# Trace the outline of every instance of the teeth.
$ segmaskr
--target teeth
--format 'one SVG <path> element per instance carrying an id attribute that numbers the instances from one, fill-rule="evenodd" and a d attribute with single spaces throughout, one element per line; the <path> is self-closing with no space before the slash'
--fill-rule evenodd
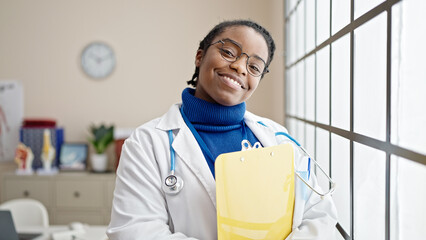
<path id="1" fill-rule="evenodd" d="M 235 85 L 240 86 L 238 87 L 242 87 L 241 84 L 240 84 L 236 81 L 226 76 L 224 76 L 225 79 L 229 81 Z"/>

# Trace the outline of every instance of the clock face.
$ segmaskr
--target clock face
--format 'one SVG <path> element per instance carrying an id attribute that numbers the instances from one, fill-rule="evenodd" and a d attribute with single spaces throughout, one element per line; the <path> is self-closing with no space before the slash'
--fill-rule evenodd
<path id="1" fill-rule="evenodd" d="M 94 42 L 85 47 L 82 53 L 81 60 L 82 67 L 84 72 L 90 77 L 98 79 L 104 78 L 111 74 L 114 69 L 116 62 L 114 53 L 111 47 L 104 43 L 100 42 Z"/>

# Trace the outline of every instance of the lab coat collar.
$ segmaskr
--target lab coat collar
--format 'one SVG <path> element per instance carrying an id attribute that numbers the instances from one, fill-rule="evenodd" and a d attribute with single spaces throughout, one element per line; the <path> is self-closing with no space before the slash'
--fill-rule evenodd
<path id="1" fill-rule="evenodd" d="M 180 111 L 181 103 L 179 103 L 171 106 L 169 110 L 162 116 L 159 122 L 156 127 L 158 129 L 165 131 L 179 129 L 186 125 L 182 117 L 181 116 Z"/>
<path id="2" fill-rule="evenodd" d="M 277 145 L 278 143 L 275 136 L 275 133 L 271 128 L 261 124 L 258 122 L 261 122 L 261 118 L 247 111 L 244 117 L 244 120 L 247 125 L 254 134 L 258 139 L 262 145 L 264 147 L 268 147 Z"/>

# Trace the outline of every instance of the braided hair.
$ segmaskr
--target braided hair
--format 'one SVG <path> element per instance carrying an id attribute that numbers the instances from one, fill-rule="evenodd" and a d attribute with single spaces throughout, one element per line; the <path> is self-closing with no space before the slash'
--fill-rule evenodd
<path id="1" fill-rule="evenodd" d="M 249 20 L 234 20 L 232 21 L 226 21 L 222 22 L 217 25 L 206 35 L 204 39 L 200 42 L 198 50 L 202 50 L 205 52 L 216 36 L 224 32 L 227 28 L 235 26 L 246 26 L 251 28 L 263 36 L 267 44 L 268 50 L 268 58 L 266 64 L 266 69 L 269 65 L 273 58 L 275 50 L 275 44 L 273 39 L 269 32 L 265 28 L 254 22 Z M 197 81 L 199 74 L 199 67 L 196 67 L 193 75 L 191 80 L 187 81 L 187 84 L 196 87 L 197 85 Z M 263 72 L 260 78 L 263 78 L 264 74 Z"/>

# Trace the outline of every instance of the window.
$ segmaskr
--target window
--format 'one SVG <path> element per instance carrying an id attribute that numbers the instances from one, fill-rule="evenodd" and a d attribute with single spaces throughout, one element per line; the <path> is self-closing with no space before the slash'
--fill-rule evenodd
<path id="1" fill-rule="evenodd" d="M 420 0 L 285 0 L 285 50 L 286 126 L 291 134 L 303 144 L 339 185 L 333 196 L 339 214 L 338 227 L 341 239 L 422 239 L 426 234 L 423 217 L 426 213 L 426 192 L 423 186 L 426 179 L 426 113 L 424 105 L 426 101 L 426 75 L 423 58 L 426 54 L 426 28 L 421 25 L 426 21 L 426 1 Z M 328 183 L 324 177 L 317 176 L 321 187 L 328 188 Z"/>

